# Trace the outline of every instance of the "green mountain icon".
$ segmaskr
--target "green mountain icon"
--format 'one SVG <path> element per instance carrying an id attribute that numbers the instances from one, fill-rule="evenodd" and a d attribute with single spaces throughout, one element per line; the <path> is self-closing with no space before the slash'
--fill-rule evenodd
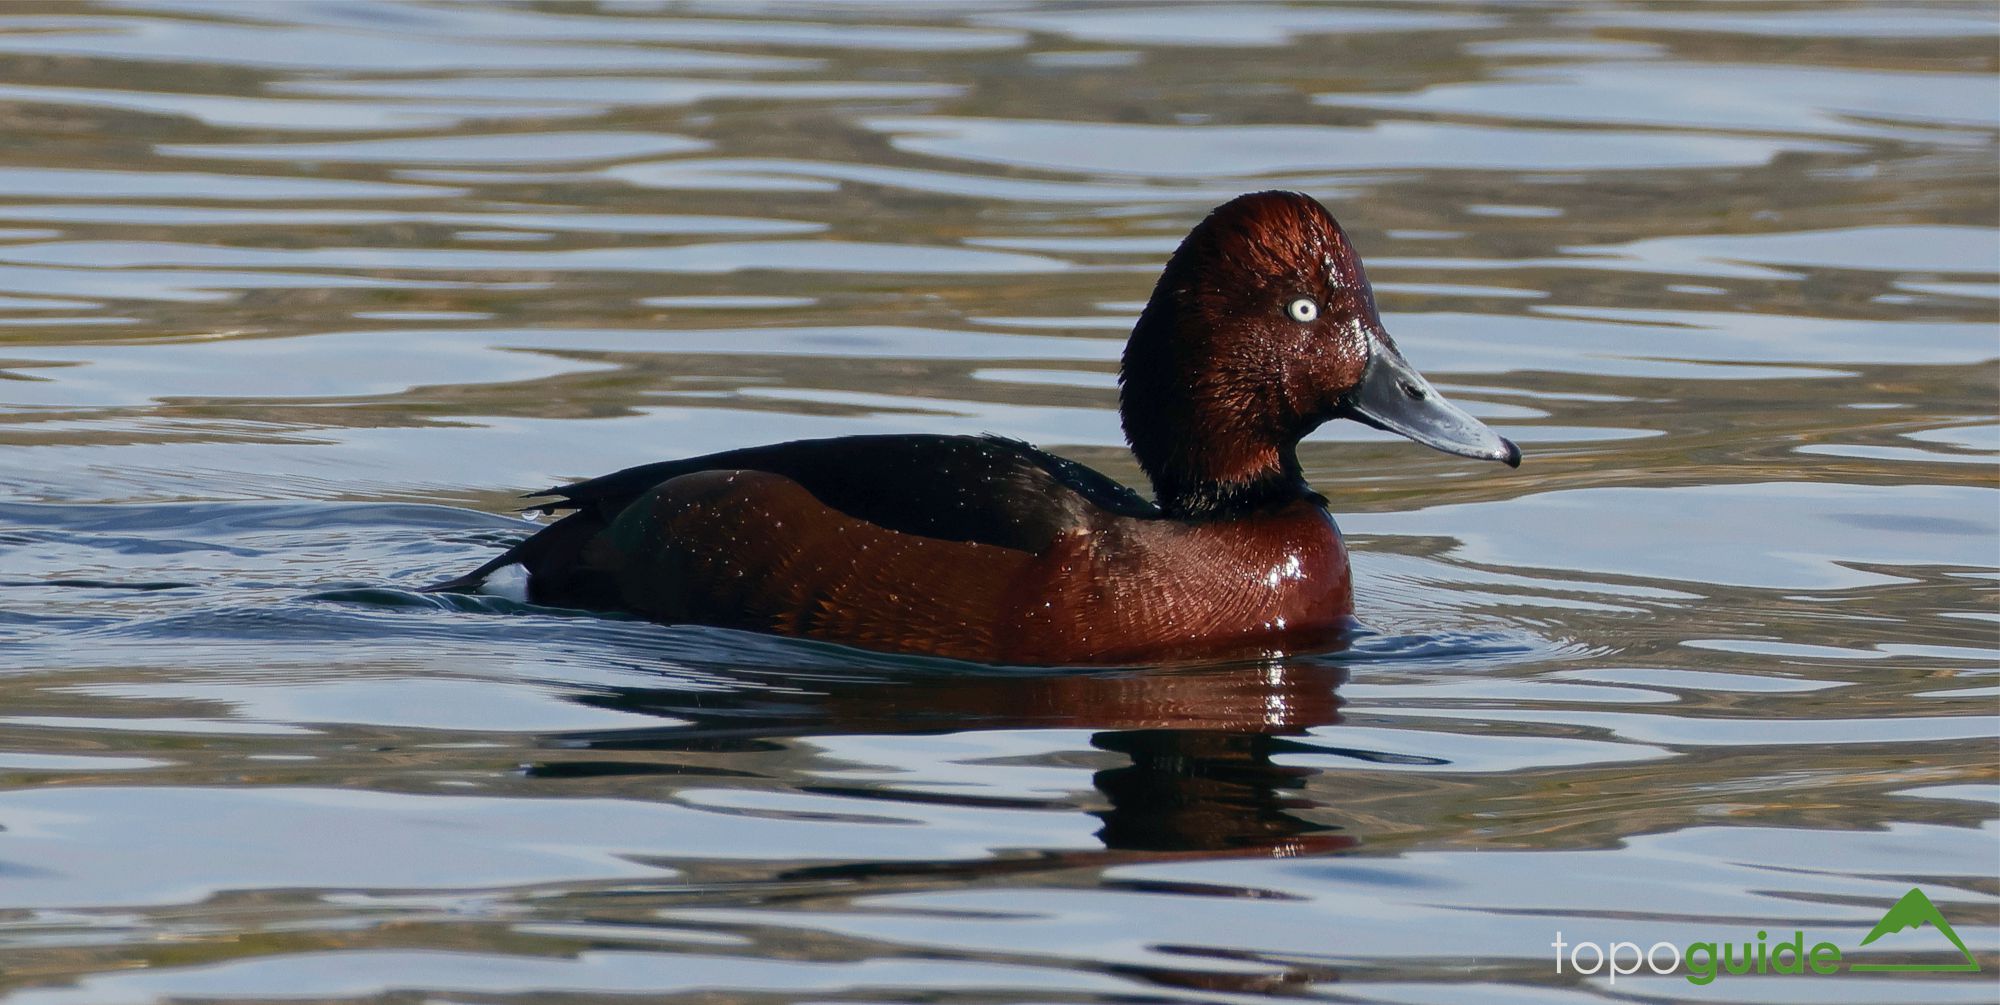
<path id="1" fill-rule="evenodd" d="M 1900 898 L 1861 941 L 1860 946 L 1866 946 L 1884 936 L 1907 929 L 1914 929 L 1929 924 L 1939 931 L 1963 954 L 1965 962 L 1961 964 L 1851 964 L 1849 970 L 1859 972 L 1977 972 L 1980 968 L 1975 958 L 1941 913 L 1920 889 L 1914 887 Z"/>

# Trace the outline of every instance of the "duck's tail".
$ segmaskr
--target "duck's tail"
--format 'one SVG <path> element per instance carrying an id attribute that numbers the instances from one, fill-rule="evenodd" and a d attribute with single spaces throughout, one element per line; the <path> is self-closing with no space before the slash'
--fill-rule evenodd
<path id="1" fill-rule="evenodd" d="M 519 544 L 501 555 L 483 564 L 471 572 L 419 588 L 418 593 L 453 593 L 476 592 L 493 572 L 512 564 L 518 564 L 519 560 L 516 553 L 519 549 Z"/>
<path id="2" fill-rule="evenodd" d="M 592 509 L 570 513 L 467 573 L 420 588 L 423 593 L 495 592 L 490 579 L 513 566 L 520 566 L 523 579 L 500 592 L 526 602 L 573 607 L 596 607 L 602 599 L 596 595 L 604 589 L 585 567 L 588 543 L 607 525 Z"/>

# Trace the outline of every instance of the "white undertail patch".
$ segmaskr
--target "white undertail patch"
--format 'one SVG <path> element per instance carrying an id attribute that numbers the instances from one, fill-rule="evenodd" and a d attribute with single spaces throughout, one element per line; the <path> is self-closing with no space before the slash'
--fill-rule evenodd
<path id="1" fill-rule="evenodd" d="M 486 576 L 481 582 L 477 592 L 524 604 L 529 602 L 528 592 L 529 574 L 523 565 L 515 563 L 500 568 Z"/>

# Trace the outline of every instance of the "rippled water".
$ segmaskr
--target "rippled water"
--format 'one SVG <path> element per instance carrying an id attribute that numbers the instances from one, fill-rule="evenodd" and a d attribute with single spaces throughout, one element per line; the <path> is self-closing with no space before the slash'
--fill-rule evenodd
<path id="1" fill-rule="evenodd" d="M 1303 997 L 1342 1001 L 1986 1001 L 2000 954 L 2000 604 L 1997 8 L 1983 4 L 1182 6 L 410 5 L 133 0 L 0 6 L 0 981 L 8 1005 L 218 1000 L 1164 1002 Z M 984 672 L 815 645 L 409 593 L 525 534 L 514 493 L 635 463 L 779 439 L 876 431 L 993 431 L 1036 441 L 1135 481 L 1113 412 L 1119 346 L 1166 252 L 1204 210 L 1242 190 L 1304 188 L 1332 206 L 1367 257 L 1391 331 L 1441 386 L 1528 450 L 1518 473 L 1450 458 L 1346 424 L 1315 436 L 1304 460 L 1350 536 L 1365 634 L 1345 653 L 1275 664 L 1079 673 Z M 1941 907 L 1986 973 L 1718 979 L 1557 974 L 1551 938 L 1686 942 L 1808 930 L 1861 960 L 1956 960 L 1932 929 L 1855 947 L 1912 884 Z"/>

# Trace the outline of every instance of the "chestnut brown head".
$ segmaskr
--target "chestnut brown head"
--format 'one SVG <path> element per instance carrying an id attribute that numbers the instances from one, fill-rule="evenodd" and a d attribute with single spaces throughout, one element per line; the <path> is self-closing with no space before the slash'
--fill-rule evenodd
<path id="1" fill-rule="evenodd" d="M 1331 418 L 1347 417 L 1404 435 L 1445 452 L 1519 465 L 1519 449 L 1444 399 L 1404 360 L 1381 323 L 1359 258 L 1330 212 L 1306 194 L 1276 191 L 1244 195 L 1216 209 L 1193 230 L 1170 259 L 1127 345 L 1121 372 L 1121 418 L 1128 438 L 1164 509 L 1173 515 L 1196 516 L 1233 510 L 1305 491 L 1295 455 L 1297 441 Z"/>

